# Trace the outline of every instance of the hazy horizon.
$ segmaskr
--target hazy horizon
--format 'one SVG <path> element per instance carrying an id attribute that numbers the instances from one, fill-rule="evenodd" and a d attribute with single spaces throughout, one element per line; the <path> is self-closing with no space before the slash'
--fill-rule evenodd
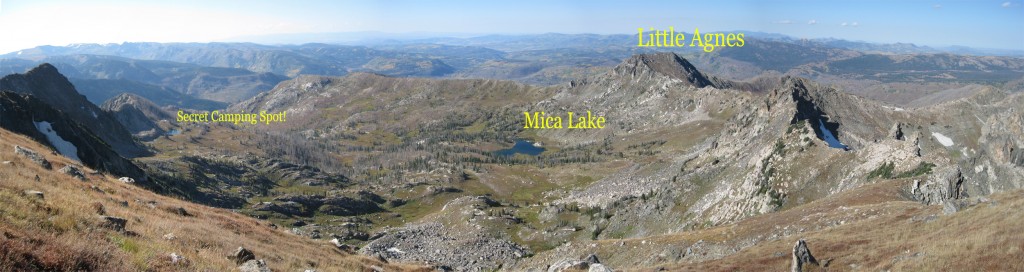
<path id="1" fill-rule="evenodd" d="M 0 52 L 11 52 L 43 45 L 63 46 L 68 44 L 142 42 L 206 42 L 255 40 L 259 37 L 348 33 L 380 33 L 395 36 L 407 36 L 419 33 L 442 33 L 467 36 L 492 35 L 518 35 L 552 33 L 573 34 L 634 34 L 637 28 L 675 28 L 679 31 L 730 31 L 737 30 L 779 34 L 810 39 L 828 38 L 875 43 L 906 43 L 934 47 L 961 46 L 983 49 L 1024 50 L 1024 18 L 1020 1 L 900 1 L 895 3 L 882 1 L 785 1 L 781 2 L 731 1 L 713 3 L 652 1 L 643 3 L 630 3 L 609 1 L 563 2 L 528 1 L 513 3 L 454 1 L 424 3 L 413 1 L 382 2 L 370 1 L 297 1 L 288 3 L 267 1 L 216 1 L 137 2 L 118 0 L 95 1 L 88 3 L 69 1 L 0 1 L 0 28 L 5 30 L 5 43 L 0 44 Z"/>

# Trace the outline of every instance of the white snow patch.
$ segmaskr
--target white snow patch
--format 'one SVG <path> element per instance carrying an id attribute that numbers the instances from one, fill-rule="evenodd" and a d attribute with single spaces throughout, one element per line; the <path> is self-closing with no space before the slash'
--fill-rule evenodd
<path id="1" fill-rule="evenodd" d="M 391 247 L 386 250 L 387 252 L 399 254 L 404 254 L 405 252 L 395 247 Z"/>
<path id="2" fill-rule="evenodd" d="M 937 132 L 933 132 L 932 134 L 934 138 L 935 137 L 938 142 L 944 146 L 949 147 L 953 145 L 954 143 L 952 139 L 942 134 Z"/>
<path id="3" fill-rule="evenodd" d="M 37 130 L 44 134 L 49 142 L 56 148 L 58 152 L 67 157 L 79 161 L 81 161 L 77 154 L 77 150 L 76 146 L 60 137 L 52 128 L 51 123 L 44 121 L 40 122 L 34 122 Z"/>
<path id="4" fill-rule="evenodd" d="M 90 111 L 90 112 L 94 118 L 94 119 L 98 119 L 98 115 L 93 111 Z"/>
<path id="5" fill-rule="evenodd" d="M 905 109 L 900 107 L 897 107 L 883 106 L 884 108 L 899 112 L 905 111 Z"/>

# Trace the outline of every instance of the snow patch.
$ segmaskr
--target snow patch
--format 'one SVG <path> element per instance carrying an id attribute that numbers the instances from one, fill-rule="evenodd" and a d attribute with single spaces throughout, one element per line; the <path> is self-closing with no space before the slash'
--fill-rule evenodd
<path id="1" fill-rule="evenodd" d="M 905 109 L 900 107 L 897 107 L 883 106 L 884 108 L 889 109 L 894 111 L 899 112 L 905 111 Z"/>
<path id="2" fill-rule="evenodd" d="M 949 147 L 955 144 L 954 143 L 952 139 L 942 134 L 937 132 L 933 132 L 932 134 L 941 145 L 948 147 Z"/>
<path id="3" fill-rule="evenodd" d="M 90 111 L 90 112 L 94 118 L 94 119 L 98 119 L 98 115 L 93 111 Z"/>
<path id="4" fill-rule="evenodd" d="M 58 152 L 67 157 L 79 161 L 81 161 L 77 154 L 77 150 L 76 146 L 60 137 L 52 128 L 51 123 L 44 121 L 40 122 L 34 122 L 37 130 L 44 134 L 49 142 L 55 147 Z"/>
<path id="5" fill-rule="evenodd" d="M 823 139 L 830 147 L 839 149 L 848 150 L 849 147 L 841 143 L 834 135 L 825 125 L 822 120 L 819 119 L 819 128 L 822 132 Z"/>

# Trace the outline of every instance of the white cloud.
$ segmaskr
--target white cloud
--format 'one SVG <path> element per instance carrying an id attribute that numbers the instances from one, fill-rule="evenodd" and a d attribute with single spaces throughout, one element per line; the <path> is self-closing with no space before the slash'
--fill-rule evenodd
<path id="1" fill-rule="evenodd" d="M 782 20 L 778 21 L 774 22 L 774 23 L 779 24 L 790 24 L 794 23 L 790 20 Z"/>
<path id="2" fill-rule="evenodd" d="M 1008 8 L 1012 6 L 1012 3 L 1008 1 L 1003 3 L 1002 2 L 1001 7 L 1006 8 Z"/>
<path id="3" fill-rule="evenodd" d="M 858 22 L 846 23 L 848 22 L 843 22 L 839 25 L 842 27 L 858 27 L 859 25 L 859 23 Z"/>
<path id="4" fill-rule="evenodd" d="M 934 10 L 935 9 L 941 9 L 944 7 L 940 4 L 936 4 L 932 6 Z"/>
<path id="5" fill-rule="evenodd" d="M 843 22 L 839 25 L 843 27 L 849 26 L 848 25 L 848 24 L 849 23 Z"/>
<path id="6" fill-rule="evenodd" d="M 851 25 L 853 27 L 858 27 L 859 25 L 859 23 L 857 22 L 852 22 Z"/>
<path id="7" fill-rule="evenodd" d="M 813 25 L 818 24 L 818 21 L 814 19 L 812 19 L 808 21 L 807 24 L 809 25 Z"/>

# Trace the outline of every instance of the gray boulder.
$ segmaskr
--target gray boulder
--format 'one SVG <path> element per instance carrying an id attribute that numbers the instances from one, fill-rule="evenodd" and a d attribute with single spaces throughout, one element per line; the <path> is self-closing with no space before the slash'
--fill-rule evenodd
<path id="1" fill-rule="evenodd" d="M 15 146 L 15 153 L 26 157 L 35 163 L 48 170 L 53 168 L 52 167 L 51 163 L 45 159 L 40 155 L 34 151 L 30 149 L 19 146 Z"/>
<path id="2" fill-rule="evenodd" d="M 791 272 L 798 272 L 802 271 L 804 264 L 810 264 L 819 265 L 817 260 L 812 254 L 806 243 L 804 239 L 799 239 L 796 243 L 793 249 L 791 268 Z"/>
<path id="3" fill-rule="evenodd" d="M 75 178 L 83 181 L 85 180 L 85 176 L 84 175 L 80 169 L 74 166 L 70 165 L 66 165 L 66 166 L 60 169 L 59 172 L 66 174 Z"/>
<path id="4" fill-rule="evenodd" d="M 228 256 L 228 258 L 236 262 L 236 264 L 242 265 L 250 261 L 256 260 L 254 253 L 248 250 L 243 247 L 239 247 L 234 253 Z"/>
<path id="5" fill-rule="evenodd" d="M 265 261 L 261 260 L 249 260 L 244 263 L 238 267 L 241 272 L 271 272 Z"/>

